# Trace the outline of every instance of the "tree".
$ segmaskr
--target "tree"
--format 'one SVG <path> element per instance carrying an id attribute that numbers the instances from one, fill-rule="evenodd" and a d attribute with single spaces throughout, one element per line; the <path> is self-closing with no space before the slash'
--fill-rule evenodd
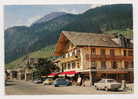
<path id="1" fill-rule="evenodd" d="M 33 73 L 34 77 L 32 78 L 41 78 L 39 77 L 44 76 L 50 73 L 54 72 L 58 72 L 59 71 L 59 67 L 58 67 L 50 60 L 41 58 L 39 59 L 37 64 L 34 64 L 33 69 Z"/>

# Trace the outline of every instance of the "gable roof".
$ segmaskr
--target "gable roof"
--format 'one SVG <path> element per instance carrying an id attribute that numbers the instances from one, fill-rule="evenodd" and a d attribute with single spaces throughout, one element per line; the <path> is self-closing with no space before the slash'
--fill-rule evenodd
<path id="1" fill-rule="evenodd" d="M 59 39 L 56 45 L 55 55 L 59 55 L 57 54 L 60 53 L 64 48 L 65 44 L 69 41 L 75 45 L 76 46 L 90 46 L 105 47 L 118 48 L 123 46 L 119 43 L 118 44 L 119 40 L 118 42 L 116 38 L 115 40 L 115 35 L 111 34 L 108 34 L 94 33 L 78 32 L 66 31 L 62 31 Z"/>
<path id="2" fill-rule="evenodd" d="M 76 32 L 63 31 L 62 33 L 66 36 L 66 38 L 72 42 L 75 46 L 97 46 L 112 47 L 118 47 L 118 43 L 117 45 L 114 41 L 110 40 L 114 37 L 113 35 L 105 34 L 100 34 L 92 33 L 88 33 L 82 32 L 84 33 Z"/>

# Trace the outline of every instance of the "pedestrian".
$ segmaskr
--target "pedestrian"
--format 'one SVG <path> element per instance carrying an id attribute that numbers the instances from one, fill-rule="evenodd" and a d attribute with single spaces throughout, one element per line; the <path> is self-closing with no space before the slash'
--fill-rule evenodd
<path id="1" fill-rule="evenodd" d="M 79 75 L 77 82 L 77 83 L 80 87 L 82 83 L 82 79 Z"/>

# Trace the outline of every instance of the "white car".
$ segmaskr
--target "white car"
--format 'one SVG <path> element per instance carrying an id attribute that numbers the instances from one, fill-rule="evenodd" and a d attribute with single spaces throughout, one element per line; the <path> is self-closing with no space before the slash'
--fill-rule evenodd
<path id="1" fill-rule="evenodd" d="M 43 83 L 43 85 L 50 85 L 55 81 L 53 79 L 49 78 L 47 78 Z"/>
<path id="2" fill-rule="evenodd" d="M 121 83 L 120 83 L 113 79 L 103 79 L 98 82 L 94 84 L 95 88 L 98 90 L 103 89 L 107 91 L 110 90 L 119 90 L 117 89 L 121 88 Z"/>

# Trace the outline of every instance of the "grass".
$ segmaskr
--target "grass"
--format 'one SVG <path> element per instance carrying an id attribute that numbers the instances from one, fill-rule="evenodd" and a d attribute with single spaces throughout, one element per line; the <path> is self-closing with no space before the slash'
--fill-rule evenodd
<path id="1" fill-rule="evenodd" d="M 113 30 L 103 32 L 105 33 L 118 33 L 124 35 L 126 37 L 133 39 L 133 30 L 131 29 L 124 29 L 120 30 Z"/>
<path id="2" fill-rule="evenodd" d="M 54 55 L 55 45 L 50 45 L 50 46 L 43 48 L 37 51 L 33 52 L 27 55 L 30 57 L 37 58 L 48 58 L 53 56 Z M 5 68 L 11 69 L 19 67 L 21 63 L 22 64 L 23 63 L 23 59 L 24 59 L 26 55 L 22 57 L 17 59 L 16 60 L 11 62 L 11 63 L 4 65 L 7 67 Z"/>

